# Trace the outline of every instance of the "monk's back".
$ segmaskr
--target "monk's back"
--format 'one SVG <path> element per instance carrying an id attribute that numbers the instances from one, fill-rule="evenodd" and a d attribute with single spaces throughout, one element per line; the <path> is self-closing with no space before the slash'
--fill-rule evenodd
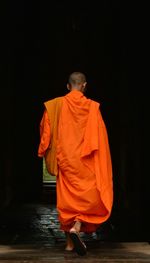
<path id="1" fill-rule="evenodd" d="M 59 124 L 58 139 L 58 152 L 59 166 L 63 165 L 64 161 L 71 166 L 76 169 L 79 164 L 77 160 L 78 160 L 81 154 L 83 140 L 87 121 L 91 102 L 91 100 L 86 98 L 81 92 L 77 91 L 73 91 L 63 97 L 62 108 L 60 116 Z M 61 155 L 60 157 L 60 153 L 61 151 Z"/>

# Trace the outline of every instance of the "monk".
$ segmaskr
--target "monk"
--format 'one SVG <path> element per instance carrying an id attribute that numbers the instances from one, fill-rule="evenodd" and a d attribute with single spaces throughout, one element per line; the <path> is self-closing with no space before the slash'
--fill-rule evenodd
<path id="1" fill-rule="evenodd" d="M 97 228 L 110 217 L 113 203 L 113 181 L 111 156 L 106 126 L 102 117 L 99 103 L 86 97 L 84 94 L 87 84 L 85 75 L 80 72 L 73 72 L 69 77 L 67 86 L 68 92 L 66 95 L 49 100 L 44 103 L 45 108 L 42 119 L 40 123 L 40 142 L 38 150 L 38 156 L 45 158 L 47 169 L 51 175 L 56 176 L 57 207 L 60 227 L 66 234 L 66 246 L 65 250 L 70 251 L 75 250 L 80 255 L 85 255 L 87 251 L 87 247 L 81 238 L 81 232 L 89 233 L 96 232 Z"/>

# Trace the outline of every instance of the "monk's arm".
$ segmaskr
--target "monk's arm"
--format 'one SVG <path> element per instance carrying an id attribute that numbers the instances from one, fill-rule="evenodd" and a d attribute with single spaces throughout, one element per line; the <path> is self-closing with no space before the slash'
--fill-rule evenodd
<path id="1" fill-rule="evenodd" d="M 40 143 L 38 149 L 38 155 L 39 157 L 43 157 L 44 156 L 47 149 L 49 145 L 50 141 L 50 124 L 47 111 L 45 110 L 42 118 L 40 124 Z"/>

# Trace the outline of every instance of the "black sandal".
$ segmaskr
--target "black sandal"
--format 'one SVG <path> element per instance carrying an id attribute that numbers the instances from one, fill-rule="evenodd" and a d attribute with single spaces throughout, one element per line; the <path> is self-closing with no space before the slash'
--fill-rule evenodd
<path id="1" fill-rule="evenodd" d="M 86 245 L 85 244 L 81 239 L 78 232 L 74 231 L 71 231 L 70 233 L 70 237 L 74 245 L 74 248 L 77 254 L 81 256 L 85 255 L 87 251 Z"/>

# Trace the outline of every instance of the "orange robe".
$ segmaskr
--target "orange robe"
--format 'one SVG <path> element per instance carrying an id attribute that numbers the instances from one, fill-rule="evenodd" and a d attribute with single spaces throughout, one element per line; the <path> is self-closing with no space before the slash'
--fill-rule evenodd
<path id="1" fill-rule="evenodd" d="M 81 92 L 75 90 L 68 93 L 66 96 L 62 97 L 62 106 L 59 119 L 57 145 L 57 151 L 58 173 L 56 187 L 57 185 L 57 207 L 61 229 L 68 232 L 70 228 L 75 220 L 83 221 L 81 231 L 86 232 L 94 232 L 100 224 L 108 219 L 111 213 L 113 201 L 113 191 L 112 166 L 108 138 L 106 128 L 99 109 L 99 103 L 86 98 Z M 41 156 L 42 143 L 40 143 L 39 148 L 38 155 Z M 49 119 L 45 111 L 43 118 Z M 49 125 L 49 135 L 50 133 L 50 123 Z M 46 139 L 50 141 L 50 136 Z M 45 141 L 45 145 L 47 145 L 46 140 Z"/>

